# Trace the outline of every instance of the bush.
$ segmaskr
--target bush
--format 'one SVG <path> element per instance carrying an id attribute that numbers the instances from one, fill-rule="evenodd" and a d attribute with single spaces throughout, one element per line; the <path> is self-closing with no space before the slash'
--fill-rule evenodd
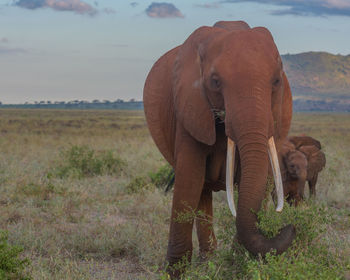
<path id="1" fill-rule="evenodd" d="M 155 173 L 151 172 L 148 173 L 148 177 L 146 176 L 138 176 L 132 179 L 128 185 L 126 186 L 126 190 L 128 194 L 138 193 L 142 193 L 146 190 L 151 190 L 155 188 L 156 187 L 160 189 L 164 189 L 166 187 L 170 185 L 171 188 L 174 178 L 174 172 L 172 168 L 169 164 L 166 164 L 159 168 Z"/>
<path id="2" fill-rule="evenodd" d="M 156 173 L 150 172 L 149 175 L 151 182 L 158 188 L 162 188 L 162 189 L 170 185 L 170 187 L 171 187 L 174 181 L 174 177 L 175 177 L 173 168 L 168 164 L 166 164 L 159 168 Z"/>
<path id="3" fill-rule="evenodd" d="M 73 177 L 78 178 L 89 177 L 99 175 L 106 175 L 119 174 L 123 169 L 126 165 L 125 161 L 116 156 L 114 156 L 113 152 L 109 150 L 96 153 L 95 151 L 90 148 L 86 146 L 80 146 L 74 145 L 69 149 L 61 153 L 61 158 L 63 162 L 53 173 L 61 178 L 68 177 Z"/>
<path id="4" fill-rule="evenodd" d="M 27 280 L 32 278 L 27 276 L 23 276 L 23 269 L 30 264 L 28 259 L 23 259 L 19 258 L 19 254 L 23 251 L 20 247 L 16 246 L 12 246 L 8 244 L 8 236 L 6 232 L 0 231 L 0 279 L 5 280 L 10 280 L 14 279 Z"/>
<path id="5" fill-rule="evenodd" d="M 143 192 L 146 190 L 150 190 L 154 189 L 154 185 L 151 183 L 150 183 L 148 178 L 143 176 L 137 176 L 126 186 L 126 190 L 128 194 L 139 193 Z"/>
<path id="6" fill-rule="evenodd" d="M 344 272 L 340 264 L 334 263 L 333 264 L 328 261 L 324 262 L 325 257 L 321 254 L 326 254 L 327 257 L 332 257 L 324 246 L 316 253 L 309 250 L 301 250 L 297 248 L 292 249 L 287 253 L 277 256 L 273 254 L 267 254 L 264 260 L 250 260 L 248 263 L 248 275 L 250 275 L 250 279 L 274 279 L 278 280 L 311 279 L 342 279 Z"/>
<path id="7" fill-rule="evenodd" d="M 350 260 L 337 254 L 337 248 L 330 248 L 326 235 L 327 226 L 333 221 L 333 219 L 326 206 L 310 201 L 301 204 L 297 208 L 286 204 L 282 213 L 277 213 L 274 209 L 273 205 L 266 211 L 261 210 L 258 214 L 259 221 L 258 226 L 265 236 L 271 237 L 275 235 L 283 226 L 290 223 L 295 225 L 297 234 L 296 239 L 293 244 L 287 251 L 280 255 L 276 255 L 272 253 L 267 254 L 265 258 L 257 258 L 249 254 L 247 250 L 235 240 L 236 230 L 232 216 L 226 207 L 220 209 L 219 213 L 214 214 L 220 216 L 215 220 L 219 221 L 217 235 L 219 248 L 213 254 L 206 263 L 196 261 L 195 256 L 192 267 L 189 267 L 183 279 L 252 279 L 256 280 L 265 279 L 344 279 L 345 273 L 350 267 Z"/>

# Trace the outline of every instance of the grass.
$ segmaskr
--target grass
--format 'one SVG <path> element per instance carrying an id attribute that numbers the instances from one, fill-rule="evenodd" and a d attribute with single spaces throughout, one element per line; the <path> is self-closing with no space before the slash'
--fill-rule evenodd
<path id="1" fill-rule="evenodd" d="M 25 266 L 29 264 L 29 259 L 22 259 L 17 256 L 22 252 L 22 248 L 8 244 L 8 237 L 7 233 L 0 231 L 0 279 L 12 279 L 29 280 L 30 278 L 23 275 L 23 271 Z"/>
<path id="2" fill-rule="evenodd" d="M 61 152 L 60 162 L 55 170 L 48 174 L 48 177 L 57 176 L 61 178 L 69 177 L 73 177 L 79 179 L 86 177 L 105 175 L 118 175 L 124 168 L 126 164 L 123 160 L 118 157 L 114 155 L 112 150 L 102 151 L 98 154 L 92 149 L 87 146 L 83 146 L 73 145 L 68 150 Z"/>
<path id="3" fill-rule="evenodd" d="M 139 111 L 0 110 L 0 229 L 8 232 L 7 245 L 22 249 L 17 256 L 19 260 L 29 259 L 30 263 L 23 267 L 23 275 L 35 279 L 167 279 L 163 271 L 167 244 L 172 194 L 164 194 L 163 187 L 165 178 L 169 175 L 169 168 L 154 144 L 148 132 L 143 114 Z M 272 236 L 283 224 L 292 223 L 297 227 L 297 238 L 293 246 L 282 256 L 269 256 L 264 260 L 252 257 L 234 241 L 235 231 L 234 221 L 228 209 L 224 192 L 214 193 L 215 214 L 214 219 L 219 248 L 207 262 L 201 263 L 198 254 L 198 243 L 194 234 L 194 253 L 192 265 L 188 269 L 183 279 L 350 279 L 350 203 L 350 180 L 348 175 L 350 152 L 350 120 L 349 115 L 325 114 L 295 114 L 290 134 L 298 135 L 304 133 L 320 140 L 327 158 L 326 168 L 319 176 L 316 201 L 307 201 L 296 209 L 287 206 L 281 216 L 271 209 L 259 214 L 261 230 Z"/>

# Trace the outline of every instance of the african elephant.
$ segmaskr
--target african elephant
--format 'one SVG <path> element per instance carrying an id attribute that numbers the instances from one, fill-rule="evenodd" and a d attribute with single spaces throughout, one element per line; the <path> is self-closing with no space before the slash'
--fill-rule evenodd
<path id="1" fill-rule="evenodd" d="M 309 146 L 301 146 L 299 149 L 307 158 L 308 165 L 307 170 L 307 179 L 311 196 L 315 197 L 316 195 L 316 185 L 318 177 L 318 173 L 325 167 L 326 163 L 326 158 L 324 153 L 315 146 L 311 146 L 307 145 Z"/>
<path id="2" fill-rule="evenodd" d="M 304 198 L 304 192 L 305 182 L 308 181 L 309 188 L 311 197 L 315 197 L 316 193 L 316 189 L 315 189 L 318 177 L 318 173 L 323 169 L 326 163 L 325 155 L 321 150 L 321 145 L 319 141 L 311 137 L 305 136 L 298 137 L 299 136 L 289 137 L 287 141 L 289 143 L 287 149 L 285 144 L 283 149 L 285 152 L 282 156 L 282 164 L 281 169 L 285 168 L 285 172 L 282 172 L 283 176 L 284 193 L 287 197 L 288 202 L 293 202 L 297 205 L 299 201 Z"/>
<path id="3" fill-rule="evenodd" d="M 234 179 L 239 182 L 239 192 L 236 223 L 238 240 L 252 253 L 264 255 L 274 248 L 278 254 L 285 251 L 291 244 L 295 236 L 294 226 L 289 225 L 282 229 L 276 237 L 269 239 L 262 235 L 257 228 L 257 214 L 264 198 L 269 167 L 269 155 L 282 200 L 283 204 L 283 195 L 276 150 L 289 131 L 292 113 L 292 99 L 288 80 L 282 68 L 282 61 L 271 34 L 265 27 L 250 28 L 244 21 L 226 22 L 217 22 L 213 27 L 200 27 L 191 34 L 183 44 L 172 49 L 165 54 L 154 64 L 147 77 L 144 88 L 144 108 L 149 129 L 156 144 L 163 155 L 175 170 L 175 181 L 167 256 L 170 267 L 186 256 L 190 261 L 192 252 L 192 231 L 194 219 L 179 222 L 179 215 L 188 211 L 199 210 L 205 213 L 209 223 L 196 223 L 200 251 L 203 255 L 215 248 L 216 242 L 212 226 L 212 190 L 219 189 L 227 185 L 230 207 L 233 212 L 232 185 Z M 283 205 L 277 205 L 280 211 Z"/>

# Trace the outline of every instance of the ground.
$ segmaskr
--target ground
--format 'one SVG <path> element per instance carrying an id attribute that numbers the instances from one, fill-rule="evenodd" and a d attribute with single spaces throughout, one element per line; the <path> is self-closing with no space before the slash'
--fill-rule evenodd
<path id="1" fill-rule="evenodd" d="M 163 271 L 166 251 L 172 193 L 165 195 L 162 189 L 156 186 L 150 173 L 159 174 L 159 168 L 166 164 L 150 137 L 142 111 L 92 110 L 29 110 L 1 109 L 0 114 L 0 230 L 7 230 L 10 244 L 23 246 L 22 257 L 30 258 L 31 264 L 25 268 L 24 274 L 35 279 L 167 279 Z M 350 159 L 350 114 L 318 114 L 300 113 L 294 115 L 291 131 L 292 135 L 306 134 L 320 140 L 327 159 L 326 167 L 319 176 L 316 202 L 308 201 L 297 210 L 287 207 L 284 215 L 276 224 L 273 211 L 261 215 L 261 229 L 269 234 L 268 228 L 277 228 L 289 219 L 299 224 L 299 239 L 284 259 L 276 258 L 257 260 L 247 254 L 244 249 L 234 244 L 235 227 L 226 205 L 224 192 L 215 194 L 215 227 L 219 241 L 218 252 L 205 264 L 198 262 L 198 247 L 195 239 L 194 261 L 187 274 L 185 279 L 286 279 L 284 275 L 289 275 L 290 279 L 311 279 L 317 272 L 320 279 L 350 279 L 350 245 Z M 327 246 L 327 251 L 322 251 L 323 246 Z M 288 268 L 281 268 L 288 263 Z"/>

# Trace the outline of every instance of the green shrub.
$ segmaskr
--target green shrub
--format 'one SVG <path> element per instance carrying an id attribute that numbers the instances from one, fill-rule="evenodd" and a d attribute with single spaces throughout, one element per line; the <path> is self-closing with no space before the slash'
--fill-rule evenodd
<path id="1" fill-rule="evenodd" d="M 341 279 L 344 277 L 345 267 L 349 265 L 349 261 L 342 259 L 334 252 L 334 248 L 330 248 L 324 235 L 327 230 L 328 225 L 333 222 L 333 218 L 327 206 L 310 201 L 299 204 L 299 207 L 290 206 L 286 203 L 282 213 L 278 213 L 271 207 L 265 212 L 261 211 L 258 213 L 259 225 L 260 230 L 268 237 L 274 236 L 280 228 L 287 224 L 291 224 L 295 225 L 297 234 L 296 239 L 290 249 L 281 255 L 268 254 L 264 259 L 251 259 L 248 263 L 247 272 L 251 279 Z"/>
<path id="2" fill-rule="evenodd" d="M 74 145 L 69 149 L 61 153 L 61 158 L 63 163 L 56 169 L 53 173 L 62 178 L 67 177 L 81 178 L 107 174 L 110 175 L 115 174 L 119 174 L 123 169 L 126 165 L 125 161 L 114 155 L 112 151 L 108 150 L 106 151 L 96 152 L 92 149 L 86 146 L 80 146 Z"/>
<path id="3" fill-rule="evenodd" d="M 325 260 L 324 253 L 328 258 L 332 256 L 323 245 L 323 248 L 319 248 L 318 252 L 312 252 L 313 248 L 310 250 L 301 250 L 298 248 L 294 248 L 283 254 L 278 256 L 271 254 L 267 254 L 264 260 L 249 260 L 248 265 L 248 274 L 250 278 L 255 280 L 262 279 L 290 280 L 299 279 L 342 279 L 344 271 L 340 264 L 334 263 L 333 264 Z"/>
<path id="4" fill-rule="evenodd" d="M 235 237 L 236 231 L 234 220 L 227 207 L 222 208 L 216 213 L 218 226 L 217 234 L 218 244 L 218 248 L 209 259 L 206 263 L 199 262 L 198 257 L 194 256 L 194 260 L 192 266 L 188 267 L 183 279 L 252 279 L 256 280 L 265 279 L 274 279 L 278 280 L 287 279 L 344 279 L 346 273 L 350 266 L 350 260 L 339 255 L 336 247 L 331 248 L 325 235 L 328 226 L 333 220 L 332 216 L 326 206 L 307 201 L 298 207 L 289 206 L 286 202 L 283 213 L 277 213 L 272 204 L 267 211 L 262 210 L 258 214 L 258 228 L 268 237 L 272 237 L 285 225 L 290 223 L 295 225 L 297 234 L 296 239 L 288 250 L 282 254 L 277 256 L 273 253 L 267 254 L 265 258 L 254 257 L 241 245 L 237 241 Z"/>
<path id="5" fill-rule="evenodd" d="M 150 179 L 144 176 L 138 176 L 131 180 L 131 182 L 126 186 L 126 190 L 128 194 L 139 193 L 140 193 L 146 190 L 150 190 L 154 189 L 154 185 L 148 181 Z"/>
<path id="6" fill-rule="evenodd" d="M 170 184 L 174 183 L 172 182 L 174 178 L 174 171 L 172 167 L 168 164 L 165 164 L 156 171 L 155 173 L 151 172 L 149 174 L 151 181 L 157 188 L 164 188 Z"/>
<path id="7" fill-rule="evenodd" d="M 22 248 L 8 244 L 8 236 L 6 232 L 0 231 L 0 280 L 9 280 L 16 279 L 25 280 L 32 279 L 28 276 L 23 276 L 23 269 L 30 264 L 28 259 L 23 259 L 19 257 L 19 254 L 23 252 Z"/>
<path id="8" fill-rule="evenodd" d="M 266 210 L 268 211 L 261 211 L 258 213 L 259 225 L 260 230 L 268 237 L 275 236 L 282 227 L 288 224 L 292 224 L 295 225 L 297 233 L 297 241 L 303 243 L 308 244 L 325 231 L 328 224 L 332 222 L 332 217 L 327 210 L 327 206 L 320 204 L 316 204 L 311 201 L 307 203 L 302 203 L 297 207 L 291 206 L 287 203 L 283 204 L 285 205 L 282 213 L 277 213 L 274 209 L 273 205 Z"/>
<path id="9" fill-rule="evenodd" d="M 138 193 L 142 192 L 146 190 L 151 190 L 155 187 L 162 189 L 164 189 L 173 178 L 174 176 L 174 172 L 172 168 L 169 164 L 166 164 L 161 167 L 155 172 L 150 172 L 148 173 L 148 177 L 146 176 L 138 176 L 132 179 L 130 182 L 126 187 L 127 193 L 131 194 L 134 193 Z"/>

